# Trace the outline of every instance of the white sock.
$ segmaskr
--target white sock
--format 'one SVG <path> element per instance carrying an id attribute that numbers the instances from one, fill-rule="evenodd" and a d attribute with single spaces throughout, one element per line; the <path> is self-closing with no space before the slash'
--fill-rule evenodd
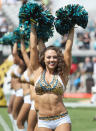
<path id="1" fill-rule="evenodd" d="M 14 131 L 16 131 L 16 129 L 15 125 L 13 121 L 14 121 L 12 114 L 8 114 L 10 118 L 12 124 L 13 130 Z"/>
<path id="2" fill-rule="evenodd" d="M 24 129 L 19 129 L 18 127 L 18 131 L 28 131 Z"/>
<path id="3" fill-rule="evenodd" d="M 17 122 L 17 120 L 14 120 L 16 131 L 18 131 Z"/>
<path id="4" fill-rule="evenodd" d="M 27 130 L 27 125 L 28 127 L 27 121 L 25 121 L 24 126 L 25 130 Z"/>

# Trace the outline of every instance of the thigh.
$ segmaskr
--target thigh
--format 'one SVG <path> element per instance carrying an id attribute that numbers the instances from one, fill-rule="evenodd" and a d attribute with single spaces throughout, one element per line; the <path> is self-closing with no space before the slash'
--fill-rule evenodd
<path id="1" fill-rule="evenodd" d="M 13 108 L 12 112 L 14 119 L 17 119 L 18 114 L 22 106 L 23 102 L 23 97 L 15 97 L 14 104 L 13 103 Z"/>
<path id="2" fill-rule="evenodd" d="M 67 123 L 65 123 L 60 125 L 54 130 L 57 131 L 71 131 L 71 124 Z"/>
<path id="3" fill-rule="evenodd" d="M 8 108 L 8 113 L 11 113 L 13 108 L 13 104 L 15 99 L 15 95 L 14 95 L 10 96 L 10 98 Z"/>
<path id="4" fill-rule="evenodd" d="M 13 107 L 15 110 L 19 110 L 21 107 L 23 103 L 23 97 L 15 97 L 15 98 L 14 102 Z"/>
<path id="5" fill-rule="evenodd" d="M 43 127 L 39 127 L 38 130 L 39 131 L 54 131 L 51 129 Z M 60 131 L 60 130 L 59 129 L 59 131 Z"/>
<path id="6" fill-rule="evenodd" d="M 25 102 L 22 106 L 17 118 L 17 120 L 21 120 L 23 123 L 26 119 L 27 121 L 28 115 L 30 108 L 31 105 L 26 103 Z"/>
<path id="7" fill-rule="evenodd" d="M 37 114 L 35 110 L 31 110 L 29 111 L 28 120 L 28 130 L 26 131 L 33 131 L 34 127 L 35 128 L 37 121 Z"/>

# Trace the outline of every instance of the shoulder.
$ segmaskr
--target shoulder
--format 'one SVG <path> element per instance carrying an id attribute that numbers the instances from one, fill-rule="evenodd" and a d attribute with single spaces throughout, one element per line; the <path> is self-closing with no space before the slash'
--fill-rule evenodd
<path id="1" fill-rule="evenodd" d="M 40 67 L 33 71 L 34 81 L 35 82 L 36 82 L 43 72 L 44 71 L 42 67 L 40 65 Z"/>

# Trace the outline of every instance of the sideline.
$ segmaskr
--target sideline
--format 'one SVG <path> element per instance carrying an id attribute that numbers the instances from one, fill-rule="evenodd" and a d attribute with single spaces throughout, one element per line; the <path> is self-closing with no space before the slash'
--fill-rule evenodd
<path id="1" fill-rule="evenodd" d="M 89 100 L 89 102 L 85 101 L 83 102 L 64 102 L 64 104 L 66 107 L 70 107 L 75 108 L 80 107 L 85 108 L 83 107 L 87 108 L 86 107 L 90 108 L 94 108 L 95 107 L 96 109 L 96 103 L 92 104 L 91 104 Z"/>
<path id="2" fill-rule="evenodd" d="M 11 130 L 8 125 L 2 117 L 0 114 L 0 126 L 1 124 L 4 130 L 5 131 L 11 131 Z"/>

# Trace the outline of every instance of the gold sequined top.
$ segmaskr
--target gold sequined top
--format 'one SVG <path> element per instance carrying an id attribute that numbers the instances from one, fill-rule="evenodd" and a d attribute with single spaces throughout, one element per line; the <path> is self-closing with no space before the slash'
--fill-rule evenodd
<path id="1" fill-rule="evenodd" d="M 63 95 L 64 91 L 65 88 L 63 83 L 59 75 L 54 75 L 52 82 L 49 84 L 46 82 L 45 77 L 45 71 L 44 71 L 39 78 L 35 84 L 35 89 L 37 94 L 40 95 L 44 94 L 45 93 L 49 93 L 47 92 L 53 93 L 57 95 Z"/>

